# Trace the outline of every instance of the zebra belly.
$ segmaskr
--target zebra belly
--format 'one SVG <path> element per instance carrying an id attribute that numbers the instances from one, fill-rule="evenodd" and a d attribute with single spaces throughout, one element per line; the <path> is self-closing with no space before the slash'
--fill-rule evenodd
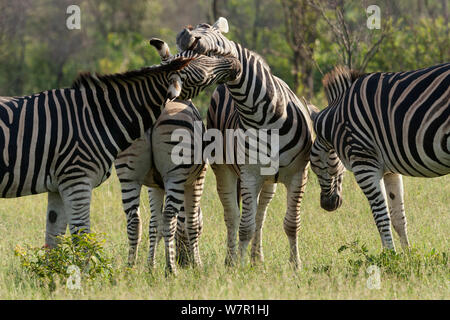
<path id="1" fill-rule="evenodd" d="M 436 177 L 445 175 L 450 173 L 450 153 L 449 151 L 450 137 L 449 127 L 441 126 L 438 130 L 432 131 L 425 127 L 419 127 L 416 131 L 403 132 L 404 139 L 402 144 L 391 143 L 389 147 L 379 148 L 381 154 L 385 165 L 386 171 L 414 177 Z"/>

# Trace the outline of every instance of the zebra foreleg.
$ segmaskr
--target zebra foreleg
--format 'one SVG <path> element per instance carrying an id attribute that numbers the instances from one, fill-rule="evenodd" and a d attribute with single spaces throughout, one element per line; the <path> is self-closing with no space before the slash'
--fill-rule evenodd
<path id="1" fill-rule="evenodd" d="M 55 192 L 48 192 L 48 202 L 46 224 L 45 247 L 54 248 L 58 243 L 57 237 L 65 234 L 67 227 L 67 216 L 64 210 L 64 203 L 59 193 Z"/>
<path id="2" fill-rule="evenodd" d="M 298 235 L 300 228 L 300 207 L 307 181 L 307 176 L 308 172 L 307 167 L 294 175 L 291 180 L 285 184 L 287 189 L 287 209 L 283 224 L 284 230 L 288 238 L 290 246 L 290 261 L 293 267 L 296 269 L 300 267 L 300 261 L 298 247 Z"/>
<path id="3" fill-rule="evenodd" d="M 386 202 L 386 192 L 382 177 L 377 168 L 373 168 L 366 165 L 359 164 L 356 168 L 353 168 L 356 180 L 369 202 L 375 223 L 379 232 L 381 239 L 383 248 L 395 250 L 390 223 L 390 218 Z"/>
<path id="4" fill-rule="evenodd" d="M 263 184 L 263 180 L 260 175 L 257 175 L 250 172 L 243 168 L 241 171 L 241 185 L 242 207 L 242 214 L 239 227 L 239 250 L 241 262 L 241 265 L 245 265 L 248 245 L 254 236 L 256 228 L 256 217 L 258 196 L 261 190 Z"/>
<path id="5" fill-rule="evenodd" d="M 141 187 L 143 187 L 139 184 L 134 182 L 121 182 L 121 189 L 123 208 L 126 216 L 127 224 L 127 233 L 129 245 L 128 262 L 129 267 L 132 267 L 135 263 L 137 258 L 138 248 L 141 238 L 142 228 L 140 214 L 139 210 Z"/>
<path id="6" fill-rule="evenodd" d="M 403 248 L 408 248 L 409 244 L 407 232 L 407 224 L 404 205 L 404 194 L 402 176 L 398 174 L 389 173 L 384 175 L 384 179 L 383 177 L 389 208 L 390 218 L 391 218 L 394 229 L 400 237 L 400 241 Z"/>
<path id="7" fill-rule="evenodd" d="M 239 226 L 240 216 L 240 210 L 238 202 L 238 193 L 241 190 L 237 190 L 238 177 L 233 170 L 224 165 L 212 165 L 216 177 L 217 187 L 217 191 L 224 210 L 224 218 L 227 230 L 227 250 L 225 260 L 225 265 L 230 266 L 234 266 L 237 260 L 237 234 Z"/>
<path id="8" fill-rule="evenodd" d="M 64 210 L 67 216 L 70 231 L 72 235 L 77 234 L 90 232 L 90 205 L 92 193 L 92 189 L 89 185 L 84 183 L 82 183 L 66 188 L 61 191 L 61 196 L 63 200 L 64 204 Z"/>
<path id="9" fill-rule="evenodd" d="M 256 215 L 256 227 L 255 234 L 252 241 L 251 258 L 252 263 L 256 263 L 258 262 L 263 263 L 264 259 L 262 247 L 262 230 L 268 207 L 276 191 L 277 184 L 273 183 L 265 183 L 263 186 L 258 198 L 258 205 Z"/>
<path id="10" fill-rule="evenodd" d="M 155 259 L 157 246 L 163 235 L 162 228 L 163 230 L 162 213 L 164 201 L 164 190 L 160 188 L 154 188 L 152 187 L 148 189 L 149 200 L 151 215 L 149 226 L 149 249 L 148 264 L 150 268 L 154 268 L 155 264 Z"/>

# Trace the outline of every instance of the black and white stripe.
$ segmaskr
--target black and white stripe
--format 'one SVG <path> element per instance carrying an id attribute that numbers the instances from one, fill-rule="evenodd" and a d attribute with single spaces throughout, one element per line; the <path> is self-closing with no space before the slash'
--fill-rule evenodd
<path id="1" fill-rule="evenodd" d="M 403 198 L 402 175 L 417 177 L 435 177 L 450 174 L 450 64 L 446 63 L 414 71 L 389 73 L 382 72 L 360 75 L 343 67 L 337 67 L 323 79 L 324 87 L 329 101 L 329 106 L 316 115 L 314 123 L 317 136 L 311 152 L 312 169 L 318 176 L 322 191 L 321 196 L 321 206 L 328 210 L 336 210 L 342 202 L 341 187 L 344 166 L 354 173 L 357 182 L 369 201 L 375 222 L 381 237 L 383 247 L 395 250 L 391 230 L 391 219 L 395 230 L 399 234 L 402 246 L 409 247 Z"/>
<path id="2" fill-rule="evenodd" d="M 112 164 L 118 153 L 124 150 L 147 131 L 159 115 L 166 97 L 173 98 L 177 96 L 187 99 L 192 98 L 199 88 L 234 78 L 239 71 L 239 61 L 231 58 L 210 58 L 189 52 L 175 56 L 165 64 L 119 74 L 101 76 L 86 74 L 80 75 L 71 88 L 49 90 L 27 97 L 0 97 L 0 189 L 1 197 L 17 197 L 40 193 L 49 192 L 48 201 L 46 243 L 50 246 L 55 246 L 55 236 L 64 233 L 68 222 L 72 233 L 90 231 L 90 202 L 92 189 L 101 184 L 110 174 Z M 156 45 L 160 47 L 163 42 L 157 39 Z"/>
<path id="3" fill-rule="evenodd" d="M 277 183 L 282 182 L 287 188 L 287 208 L 284 223 L 284 229 L 290 243 L 290 261 L 297 267 L 300 262 L 298 251 L 297 237 L 300 226 L 300 205 L 307 179 L 307 167 L 309 160 L 309 154 L 313 141 L 309 107 L 305 103 L 301 102 L 283 81 L 272 74 L 270 68 L 259 55 L 226 38 L 221 32 L 229 29 L 225 18 L 221 18 L 213 26 L 201 24 L 194 28 L 185 28 L 177 37 L 177 45 L 180 50 L 187 49 L 212 56 L 232 55 L 240 60 L 242 67 L 242 75 L 235 80 L 218 87 L 214 93 L 208 113 L 208 128 L 215 128 L 223 131 L 227 129 L 258 129 L 277 130 L 280 136 L 278 153 L 279 159 L 279 170 L 273 175 L 261 176 L 260 171 L 262 164 L 252 165 L 212 165 L 216 176 L 218 192 L 223 205 L 228 234 L 228 249 L 226 259 L 226 264 L 233 264 L 237 257 L 237 231 L 239 226 L 239 249 L 242 262 L 244 260 L 248 244 L 253 238 L 252 253 L 252 261 L 263 261 L 261 238 L 262 229 L 267 207 L 273 196 Z M 240 192 L 242 196 L 242 218 L 240 213 L 236 188 L 240 179 Z"/>
<path id="4" fill-rule="evenodd" d="M 189 262 L 196 266 L 201 264 L 198 246 L 198 241 L 202 228 L 202 214 L 199 204 L 203 188 L 206 170 L 206 163 L 196 164 L 194 160 L 194 139 L 202 139 L 194 134 L 203 135 L 205 130 L 199 112 L 191 102 L 175 101 L 167 103 L 162 113 L 151 130 L 142 137 L 138 139 L 127 149 L 118 155 L 114 163 L 121 185 L 123 205 L 127 220 L 127 230 L 130 247 L 128 261 L 130 266 L 135 263 L 138 245 L 141 237 L 141 220 L 139 212 L 140 193 L 142 185 L 148 186 L 151 215 L 149 230 L 150 247 L 149 252 L 149 266 L 154 267 L 156 247 L 160 239 L 164 237 L 166 244 L 166 264 L 169 271 L 175 272 L 175 256 L 181 265 L 185 265 Z M 187 164 L 176 164 L 171 160 L 173 145 L 178 141 L 173 141 L 172 132 L 181 129 L 188 133 L 191 140 L 191 161 Z M 176 256 L 173 244 L 173 238 L 176 234 Z M 177 225 L 177 230 L 175 235 L 175 225 Z"/>

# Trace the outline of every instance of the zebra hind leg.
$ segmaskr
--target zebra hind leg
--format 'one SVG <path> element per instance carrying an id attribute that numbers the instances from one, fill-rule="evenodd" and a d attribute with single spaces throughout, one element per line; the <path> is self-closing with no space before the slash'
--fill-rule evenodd
<path id="1" fill-rule="evenodd" d="M 175 258 L 176 254 L 175 243 L 175 238 L 177 223 L 177 217 L 183 205 L 184 201 L 183 197 L 185 189 L 176 182 L 166 181 L 164 183 L 166 194 L 163 213 L 163 233 L 165 244 L 166 266 L 166 275 L 172 274 L 176 274 L 176 269 Z"/>
<path id="2" fill-rule="evenodd" d="M 50 248 L 54 248 L 58 243 L 57 237 L 65 234 L 67 227 L 67 216 L 64 209 L 64 204 L 62 199 L 59 193 L 48 192 L 48 203 L 47 212 L 46 227 L 45 246 Z"/>
<path id="3" fill-rule="evenodd" d="M 298 235 L 300 228 L 300 207 L 306 186 L 308 170 L 305 167 L 302 171 L 297 172 L 287 184 L 286 182 L 287 194 L 287 209 L 283 225 L 285 233 L 288 238 L 290 246 L 290 262 L 295 269 L 299 268 L 301 264 L 298 248 Z"/>
<path id="4" fill-rule="evenodd" d="M 141 241 L 142 227 L 139 209 L 140 199 L 141 185 L 137 183 L 133 182 L 126 182 L 128 183 L 121 182 L 121 189 L 123 208 L 126 216 L 127 224 L 127 233 L 129 245 L 128 262 L 128 266 L 131 267 L 135 264 L 137 258 L 138 248 L 140 241 Z"/>
<path id="5" fill-rule="evenodd" d="M 190 259 L 188 247 L 189 247 L 187 234 L 186 229 L 186 220 L 185 207 L 181 207 L 177 220 L 177 228 L 175 240 L 176 246 L 176 260 L 181 267 L 187 267 L 189 263 Z"/>
<path id="6" fill-rule="evenodd" d="M 164 199 L 164 189 L 152 187 L 148 189 L 149 200 L 151 215 L 149 226 L 149 249 L 148 264 L 150 268 L 154 268 L 156 260 L 156 252 L 157 246 L 163 235 L 162 228 L 163 230 L 162 214 Z"/>
<path id="7" fill-rule="evenodd" d="M 264 259 L 262 247 L 262 230 L 267 211 L 268 206 L 272 199 L 276 191 L 277 184 L 273 183 L 265 183 L 263 186 L 258 198 L 258 204 L 256 216 L 256 227 L 255 234 L 252 241 L 251 258 L 252 263 L 263 263 Z"/>
<path id="8" fill-rule="evenodd" d="M 206 169 L 205 167 L 195 181 L 194 186 L 185 186 L 184 192 L 186 214 L 185 233 L 187 236 L 190 260 L 193 266 L 197 267 L 202 265 L 200 257 L 198 240 L 201 232 L 202 225 L 200 203 L 201 196 L 203 192 L 204 182 L 206 173 Z"/>
<path id="9" fill-rule="evenodd" d="M 387 200 L 388 200 L 390 217 L 391 218 L 394 229 L 397 233 L 399 235 L 401 244 L 404 249 L 409 247 L 409 242 L 407 232 L 407 224 L 404 205 L 404 194 L 402 176 L 398 174 L 392 174 L 388 173 L 390 174 L 385 174 L 383 179 L 386 190 Z"/>

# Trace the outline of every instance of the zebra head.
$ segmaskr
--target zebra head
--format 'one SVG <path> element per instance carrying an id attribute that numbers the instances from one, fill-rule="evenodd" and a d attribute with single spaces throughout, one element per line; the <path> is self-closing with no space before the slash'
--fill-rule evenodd
<path id="1" fill-rule="evenodd" d="M 318 138 L 316 138 L 311 150 L 310 156 L 311 168 L 318 178 L 321 189 L 320 202 L 322 208 L 328 211 L 333 211 L 339 208 L 342 203 L 342 185 L 343 175 L 345 171 L 345 168 L 334 150 L 330 148 Z"/>
<path id="2" fill-rule="evenodd" d="M 229 29 L 227 20 L 221 16 L 212 26 L 205 23 L 200 24 L 193 28 L 189 26 L 182 30 L 176 37 L 177 47 L 180 52 L 187 50 L 191 50 L 197 53 L 211 56 L 214 55 L 231 55 L 237 58 L 237 52 L 236 47 L 232 41 L 225 37 L 222 33 L 227 33 Z"/>
<path id="3" fill-rule="evenodd" d="M 230 81 L 235 80 L 241 71 L 241 65 L 238 59 L 230 56 L 209 56 L 198 54 L 192 51 L 186 51 L 172 56 L 168 46 L 165 42 L 159 39 L 154 38 L 150 40 L 150 44 L 156 48 L 161 58 L 161 65 L 169 65 L 179 63 L 183 64 L 182 68 L 177 68 L 167 74 L 169 83 L 167 91 L 167 100 L 173 100 L 177 98 L 184 100 L 192 99 L 197 96 L 202 90 L 211 85 L 224 83 Z"/>

